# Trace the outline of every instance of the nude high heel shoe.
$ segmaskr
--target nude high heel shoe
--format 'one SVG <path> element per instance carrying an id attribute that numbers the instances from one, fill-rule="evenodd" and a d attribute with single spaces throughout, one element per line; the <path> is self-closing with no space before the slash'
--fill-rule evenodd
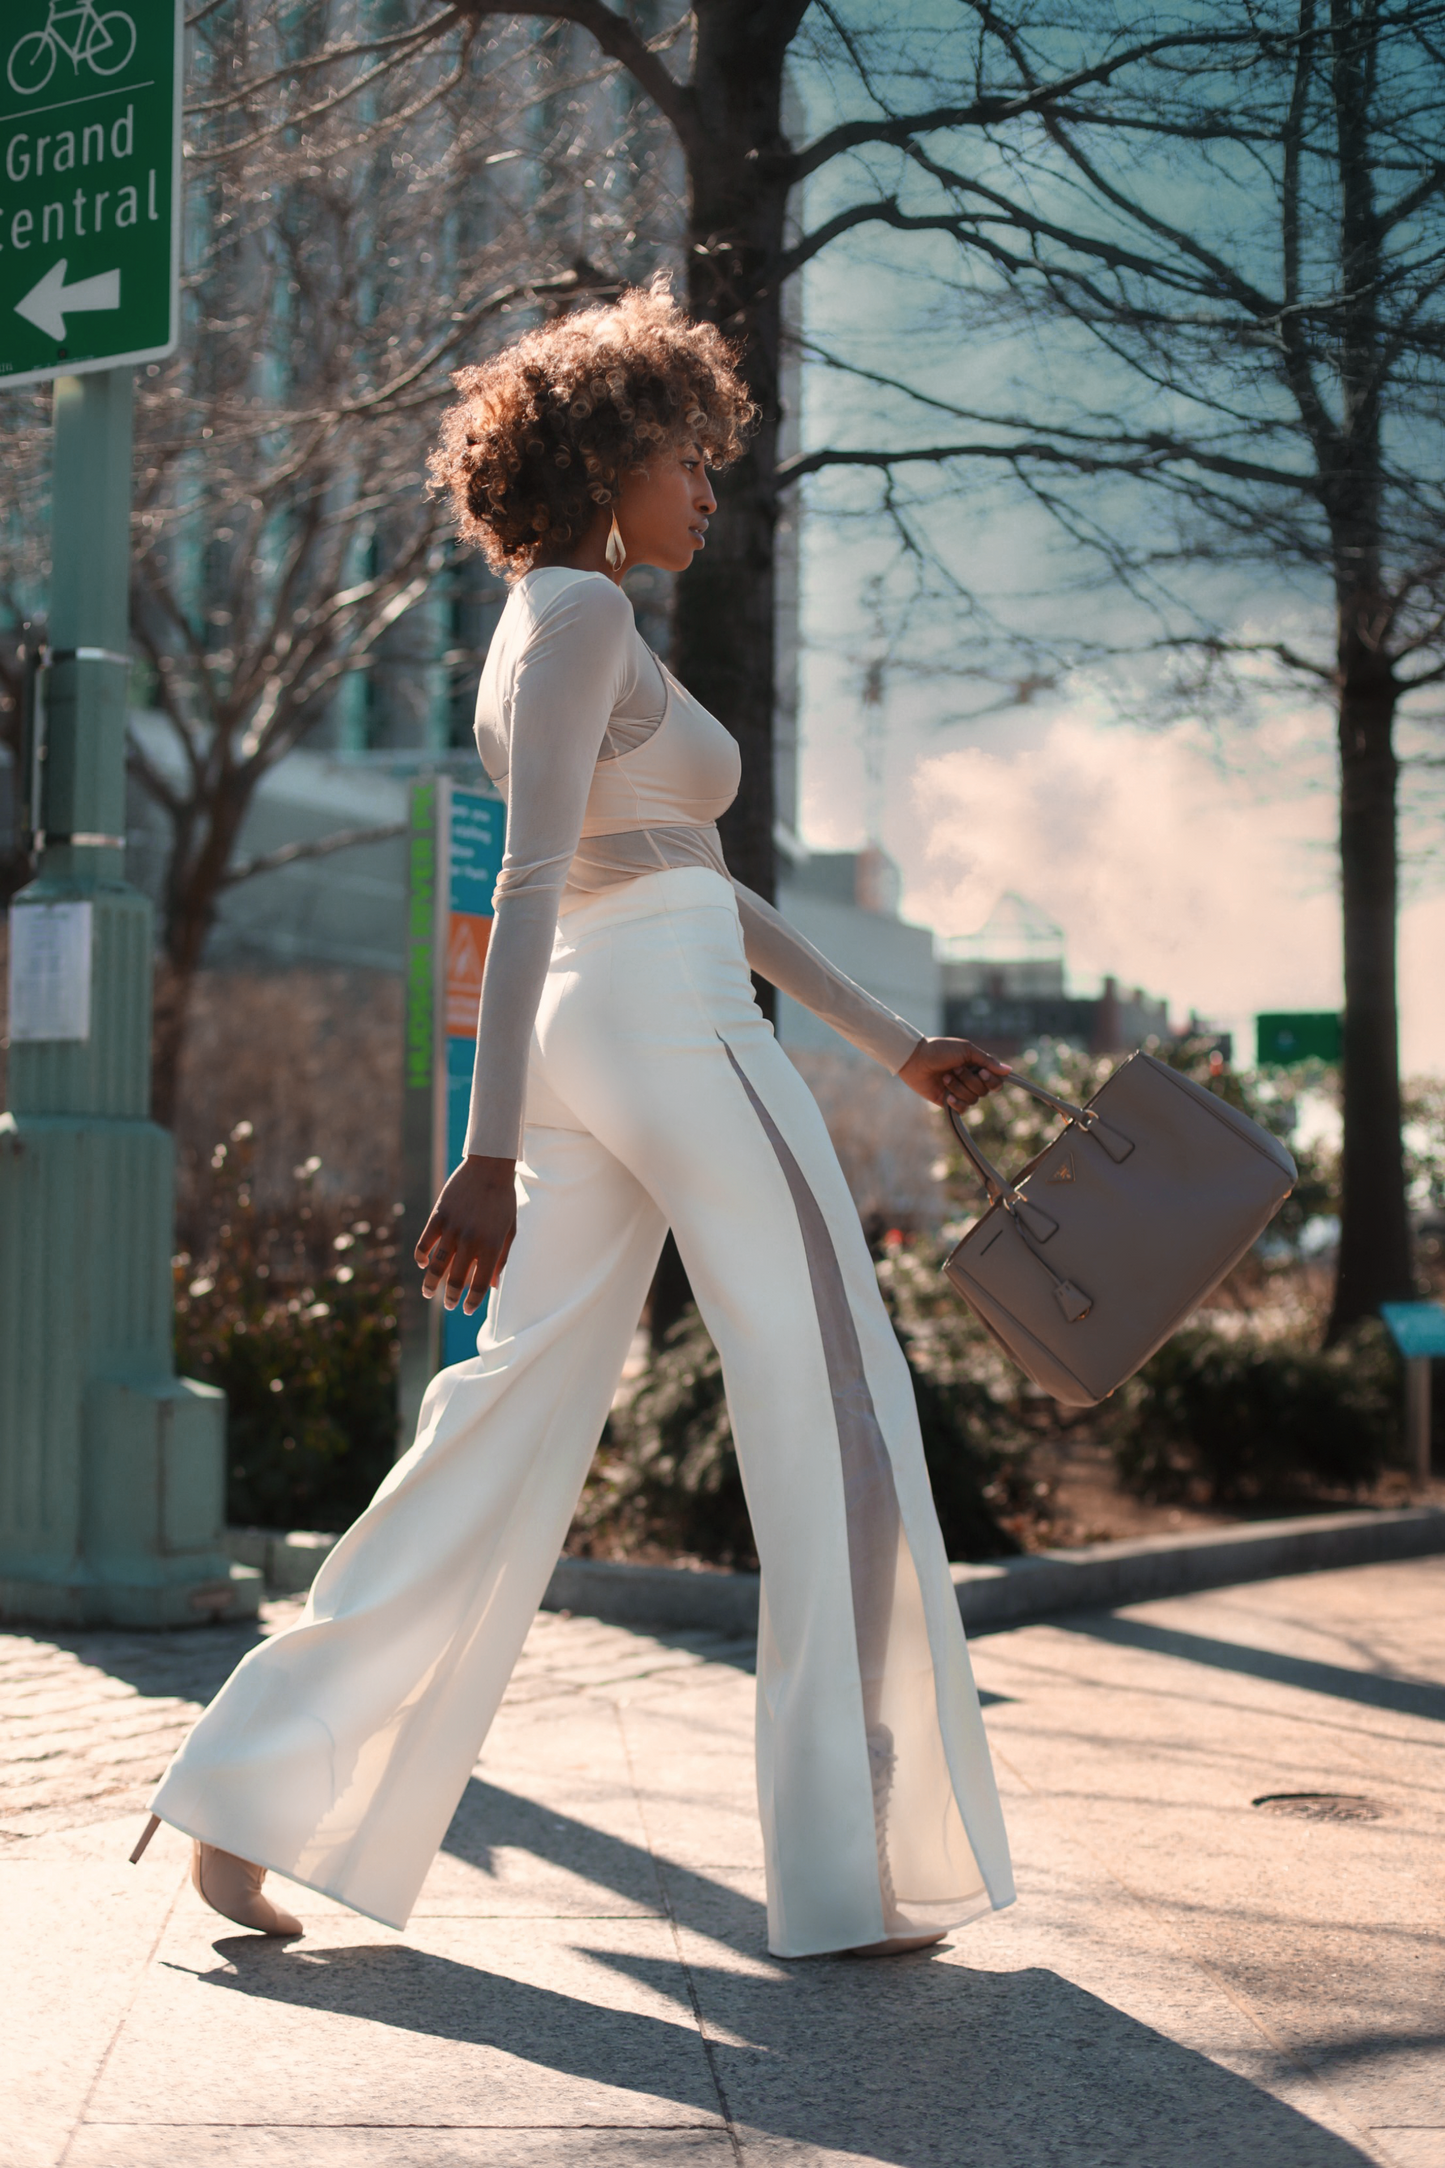
<path id="1" fill-rule="evenodd" d="M 300 1921 L 263 1894 L 262 1886 L 267 1870 L 226 1851 L 197 1840 L 193 1842 L 191 1877 L 194 1888 L 207 1905 L 234 1923 L 274 1937 L 297 1937 L 305 1933 Z"/>
<path id="2" fill-rule="evenodd" d="M 305 1932 L 299 1920 L 263 1895 L 262 1886 L 267 1870 L 222 1849 L 193 1840 L 191 1875 L 194 1888 L 208 1906 L 235 1923 L 274 1937 L 297 1937 Z M 132 1864 L 138 1863 L 160 1824 L 160 1818 L 152 1813 L 141 1838 L 129 1858 Z"/>

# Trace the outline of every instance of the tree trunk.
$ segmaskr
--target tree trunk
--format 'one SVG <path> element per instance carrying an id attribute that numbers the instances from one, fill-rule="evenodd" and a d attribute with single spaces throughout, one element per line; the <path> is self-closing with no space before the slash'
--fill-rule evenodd
<path id="1" fill-rule="evenodd" d="M 1359 611 L 1348 611 L 1340 643 L 1341 876 L 1345 999 L 1342 1057 L 1344 1127 L 1341 1178 L 1341 1236 L 1335 1296 L 1325 1339 L 1331 1345 L 1387 1300 L 1410 1299 L 1414 1292 L 1411 1245 L 1403 1172 L 1396 980 L 1397 900 L 1397 760 L 1391 739 L 1398 689 L 1388 657 L 1358 629 Z"/>
<path id="2" fill-rule="evenodd" d="M 1390 1299 L 1408 1299 L 1414 1292 L 1411 1242 L 1404 1183 L 1398 1049 L 1397 962 L 1398 866 L 1397 760 L 1391 735 L 1400 691 L 1390 647 L 1394 627 L 1386 580 L 1382 393 L 1389 374 L 1379 308 L 1385 285 L 1384 234 L 1375 201 L 1375 161 L 1386 149 L 1387 137 L 1373 134 L 1372 110 L 1381 61 L 1379 13 L 1367 0 L 1329 0 L 1329 71 L 1340 179 L 1341 423 L 1326 460 L 1338 610 L 1341 889 L 1345 1001 L 1342 1055 L 1343 1115 L 1340 1252 L 1328 1344 Z"/>
<path id="3" fill-rule="evenodd" d="M 151 1118 L 162 1127 L 174 1130 L 178 1110 L 180 1071 L 195 975 L 194 968 L 184 971 L 176 969 L 163 948 L 156 958 L 151 1049 Z"/>
<path id="4" fill-rule="evenodd" d="M 151 1087 L 153 1121 L 172 1129 L 177 1116 L 180 1072 L 194 982 L 215 916 L 224 876 L 259 777 L 233 772 L 208 813 L 199 847 L 191 849 L 192 831 L 187 824 L 177 835 L 171 857 L 171 874 L 165 894 L 153 1013 Z"/>
<path id="5" fill-rule="evenodd" d="M 704 549 L 677 588 L 674 661 L 679 677 L 736 736 L 743 756 L 741 792 L 721 825 L 728 865 L 741 881 L 770 900 L 774 892 L 773 722 L 775 697 L 774 550 L 777 498 L 781 301 L 778 274 L 786 233 L 788 147 L 781 126 L 787 50 L 802 11 L 794 4 L 750 7 L 735 0 L 699 0 L 693 78 L 701 139 L 690 149 L 687 246 L 688 306 L 739 343 L 743 372 L 761 414 L 745 457 L 718 480 L 718 508 Z"/>

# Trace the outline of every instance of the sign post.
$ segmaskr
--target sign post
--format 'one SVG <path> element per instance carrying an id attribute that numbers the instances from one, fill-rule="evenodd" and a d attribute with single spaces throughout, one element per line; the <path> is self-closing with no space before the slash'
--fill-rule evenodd
<path id="1" fill-rule="evenodd" d="M 410 1257 L 446 1176 L 461 1161 L 467 1125 L 482 974 L 492 925 L 493 893 L 505 842 L 505 805 L 490 785 L 462 787 L 447 776 L 425 778 L 413 786 L 410 814 L 403 1139 L 405 1151 L 400 1449 L 410 1447 L 424 1390 L 437 1369 L 473 1356 L 485 1306 L 470 1316 L 423 1299 Z"/>
<path id="2" fill-rule="evenodd" d="M 257 1609 L 261 1576 L 229 1565 L 223 1547 L 226 1403 L 217 1390 L 174 1376 L 172 1319 L 173 1152 L 171 1136 L 148 1120 L 152 937 L 150 904 L 123 879 L 133 378 L 118 356 L 163 352 L 174 335 L 174 173 L 179 89 L 176 0 L 129 0 L 128 10 L 26 0 L 7 10 L 0 51 L 0 383 L 55 378 L 51 589 L 47 632 L 27 716 L 24 798 L 38 874 L 10 908 L 10 1107 L 0 1125 L 0 1615 L 68 1624 L 172 1625 Z M 142 244 L 161 250 L 147 274 Z"/>

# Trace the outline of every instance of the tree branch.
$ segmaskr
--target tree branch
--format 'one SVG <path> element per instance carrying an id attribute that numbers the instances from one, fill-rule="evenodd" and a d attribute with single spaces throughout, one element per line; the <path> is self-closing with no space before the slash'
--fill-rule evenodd
<path id="1" fill-rule="evenodd" d="M 827 448 L 796 454 L 781 463 L 776 471 L 779 486 L 788 486 L 813 473 L 835 467 L 858 467 L 889 471 L 902 464 L 941 464 L 954 459 L 991 460 L 1018 467 L 1045 465 L 1066 468 L 1083 475 L 1110 473 L 1142 475 L 1175 465 L 1193 466 L 1229 479 L 1291 488 L 1304 496 L 1319 497 L 1320 481 L 1314 474 L 1298 474 L 1162 438 L 1145 437 L 1092 451 L 1055 442 L 1028 440 L 1007 444 L 959 444 L 904 449 L 895 451 Z"/>
<path id="2" fill-rule="evenodd" d="M 317 839 L 294 842 L 244 860 L 233 862 L 222 875 L 219 885 L 224 888 L 300 861 L 318 859 L 348 848 L 377 844 L 394 839 L 407 833 L 407 823 L 400 822 L 377 826 L 345 829 Z"/>
<path id="3" fill-rule="evenodd" d="M 242 84 L 222 97 L 184 107 L 187 119 L 234 109 L 267 87 L 350 59 L 424 44 L 459 20 L 456 7 L 450 5 L 437 17 L 404 31 L 374 40 L 344 42 L 289 62 L 285 67 Z M 202 18 L 194 17 L 187 25 L 191 27 Z"/>
<path id="4" fill-rule="evenodd" d="M 905 148 L 915 136 L 954 127 L 992 127 L 1033 114 L 1084 88 L 1105 83 L 1122 69 L 1165 52 L 1249 42 L 1249 34 L 1212 30 L 1163 36 L 1127 48 L 1111 58 L 1048 83 L 1019 92 L 978 98 L 967 104 L 944 105 L 909 115 L 842 123 L 798 152 L 788 165 L 792 182 L 799 182 L 843 152 L 873 143 Z"/>
<path id="5" fill-rule="evenodd" d="M 663 33 L 656 44 L 643 38 L 624 17 L 597 0 L 482 0 L 457 0 L 457 12 L 478 23 L 501 16 L 523 16 L 571 22 L 589 33 L 604 53 L 625 68 L 672 126 L 686 151 L 700 151 L 704 140 L 691 87 L 678 82 L 664 64 L 659 52 L 672 42 L 673 33 Z"/>
<path id="6" fill-rule="evenodd" d="M 199 165 L 234 159 L 238 155 L 321 119 L 402 66 L 416 52 L 459 17 L 451 11 L 433 26 L 411 34 L 408 50 L 392 54 L 348 84 L 297 113 L 290 113 L 246 138 L 205 149 L 189 147 L 186 154 L 191 163 Z M 443 83 L 423 93 L 410 108 L 388 117 L 385 126 L 394 130 L 460 82 L 466 63 L 465 51 L 455 70 Z"/>

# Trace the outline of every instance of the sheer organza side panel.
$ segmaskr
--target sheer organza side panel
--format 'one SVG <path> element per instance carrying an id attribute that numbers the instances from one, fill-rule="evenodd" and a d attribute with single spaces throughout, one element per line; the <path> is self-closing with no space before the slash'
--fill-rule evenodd
<path id="1" fill-rule="evenodd" d="M 871 1778 L 883 1913 L 887 1934 L 904 1934 L 957 1925 L 990 1907 L 990 1900 L 966 1833 L 947 1762 L 938 1713 L 936 1678 L 920 1586 L 901 1520 L 891 1462 L 875 1409 L 841 1269 L 821 1207 L 774 1120 L 728 1048 L 729 1058 L 779 1161 L 798 1216 L 828 1374 L 841 1460 L 856 1643 Z"/>

